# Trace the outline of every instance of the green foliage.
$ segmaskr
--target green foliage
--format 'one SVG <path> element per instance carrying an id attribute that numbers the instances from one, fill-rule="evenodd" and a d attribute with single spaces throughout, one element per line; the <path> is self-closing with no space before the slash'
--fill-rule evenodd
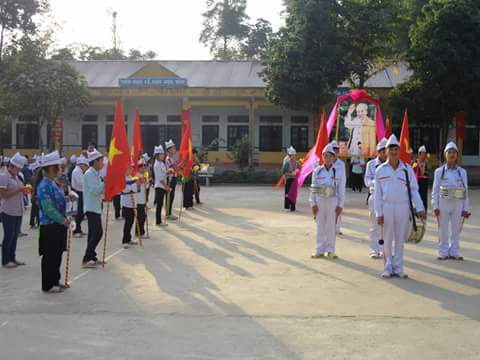
<path id="1" fill-rule="evenodd" d="M 234 160 L 242 172 L 249 166 L 249 161 L 252 156 L 252 149 L 250 141 L 248 137 L 249 136 L 245 136 L 233 146 L 231 150 L 228 155 L 231 160 Z"/>
<path id="2" fill-rule="evenodd" d="M 156 58 L 157 54 L 153 51 L 142 52 L 137 49 L 130 49 L 127 56 L 122 49 L 107 49 L 95 46 L 91 46 L 86 44 L 82 44 L 77 46 L 73 46 L 65 48 L 57 49 L 52 56 L 53 59 L 64 60 L 80 60 L 84 61 L 91 60 L 151 60 Z"/>
<path id="3" fill-rule="evenodd" d="M 85 80 L 69 65 L 65 62 L 45 58 L 49 45 L 44 38 L 32 39 L 24 36 L 19 42 L 17 47 L 9 49 L 6 53 L 3 64 L 4 68 L 0 81 L 0 92 L 1 96 L 0 109 L 0 118 L 21 117 L 29 117 L 33 116 L 43 122 L 50 122 L 67 107 L 71 111 L 86 107 L 90 100 L 89 92 Z"/>
<path id="4" fill-rule="evenodd" d="M 48 0 L 0 0 L 0 63 L 2 59 L 6 37 L 9 36 L 14 38 L 15 32 L 19 32 L 21 34 L 34 34 L 37 28 L 37 27 L 34 21 L 34 15 L 45 13 L 49 10 L 49 5 Z"/>
<path id="5" fill-rule="evenodd" d="M 212 54 L 217 59 L 224 60 L 228 60 L 239 56 L 238 49 L 238 44 L 248 36 L 249 32 L 249 27 L 247 23 L 248 19 L 246 12 L 246 0 L 207 0 L 207 11 L 202 14 L 204 19 L 204 28 L 199 38 L 200 42 L 209 47 Z"/>
<path id="6" fill-rule="evenodd" d="M 423 8 L 422 14 L 418 18 L 416 24 L 412 26 L 410 33 L 411 47 L 407 54 L 407 59 L 414 74 L 410 81 L 397 87 L 393 92 L 390 102 L 394 108 L 407 107 L 421 119 L 432 124 L 439 124 L 444 134 L 443 143 L 447 140 L 448 129 L 456 112 L 461 111 L 467 111 L 467 122 L 472 123 L 476 117 L 472 116 L 480 110 L 476 97 L 480 90 L 480 68 L 479 64 L 480 48 L 480 2 L 473 0 L 458 0 L 454 1 L 438 0 L 431 0 Z"/>
<path id="7" fill-rule="evenodd" d="M 265 61 L 265 69 L 262 75 L 266 83 L 266 94 L 269 100 L 275 104 L 292 109 L 318 111 L 328 102 L 332 99 L 339 84 L 348 77 L 350 60 L 348 57 L 349 51 L 347 34 L 341 30 L 344 25 L 340 15 L 340 6 L 336 0 L 286 0 L 287 7 L 286 26 L 282 28 L 273 41 Z"/>
<path id="8" fill-rule="evenodd" d="M 386 57 L 395 59 L 396 55 L 393 50 L 398 38 L 398 25 L 401 24 L 400 17 L 403 13 L 404 9 L 404 2 L 397 0 L 351 0 L 344 2 L 340 10 L 341 15 L 344 19 L 343 30 L 348 38 L 348 57 L 350 69 L 350 77 L 352 84 L 358 83 L 358 88 L 363 88 L 366 81 L 377 69 L 377 64 L 381 63 Z"/>
<path id="9" fill-rule="evenodd" d="M 240 46 L 240 53 L 243 58 L 251 60 L 263 60 L 266 58 L 267 52 L 271 42 L 273 35 L 273 30 L 270 22 L 266 20 L 262 19 L 258 19 L 256 23 L 250 27 L 249 33 L 247 37 Z"/>

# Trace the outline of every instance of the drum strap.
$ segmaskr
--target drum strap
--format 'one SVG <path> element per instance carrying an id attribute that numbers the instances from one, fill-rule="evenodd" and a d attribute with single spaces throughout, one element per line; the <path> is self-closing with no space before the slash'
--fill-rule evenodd
<path id="1" fill-rule="evenodd" d="M 410 209 L 412 217 L 414 231 L 417 231 L 416 216 L 414 209 L 412 200 L 412 196 L 410 182 L 408 173 L 407 169 L 404 169 L 405 175 L 406 177 L 407 189 L 409 200 Z"/>

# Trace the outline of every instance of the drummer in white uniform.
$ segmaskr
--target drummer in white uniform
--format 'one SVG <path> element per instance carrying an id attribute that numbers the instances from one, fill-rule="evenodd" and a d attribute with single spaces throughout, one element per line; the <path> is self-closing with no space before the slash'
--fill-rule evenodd
<path id="1" fill-rule="evenodd" d="M 322 153 L 324 165 L 318 165 L 313 172 L 312 177 L 312 181 L 311 192 L 309 200 L 317 227 L 316 250 L 310 257 L 317 258 L 327 257 L 332 259 L 336 259 L 335 248 L 336 233 L 335 224 L 336 220 L 340 215 L 344 207 L 345 189 L 345 172 L 337 172 L 333 164 L 335 160 L 335 153 L 332 144 L 328 144 L 324 149 Z"/>
<path id="2" fill-rule="evenodd" d="M 342 178 L 345 179 L 345 184 L 346 182 L 346 167 L 344 161 L 342 161 L 339 157 L 340 148 L 338 144 L 334 139 L 331 143 L 335 152 L 335 155 L 334 166 L 337 173 L 341 173 L 343 174 Z M 338 216 L 336 223 L 336 234 L 340 235 L 344 235 L 341 231 L 341 220 L 342 220 L 341 216 Z"/>
<path id="3" fill-rule="evenodd" d="M 460 260 L 464 260 L 460 253 L 460 234 L 463 221 L 470 216 L 469 207 L 468 186 L 467 171 L 457 165 L 458 155 L 458 149 L 455 143 L 451 142 L 446 147 L 444 151 L 446 162 L 444 165 L 436 169 L 434 176 L 434 181 L 432 193 L 432 203 L 435 215 L 439 225 L 439 253 L 438 260 L 445 260 L 449 259 Z"/>
<path id="4" fill-rule="evenodd" d="M 393 276 L 404 278 L 409 277 L 404 273 L 403 260 L 404 244 L 408 237 L 412 226 L 411 219 L 411 206 L 413 206 L 417 216 L 426 219 L 423 203 L 418 192 L 418 185 L 415 175 L 411 166 L 402 162 L 399 158 L 400 153 L 399 143 L 394 134 L 389 139 L 386 145 L 387 151 L 387 161 L 378 167 L 375 175 L 374 198 L 374 207 L 377 218 L 377 224 L 384 227 L 384 253 L 385 259 L 384 266 L 384 270 L 381 276 L 385 278 L 389 278 Z M 395 243 L 393 252 L 393 241 Z"/>
<path id="5" fill-rule="evenodd" d="M 370 218 L 369 216 L 370 251 L 369 258 L 375 259 L 379 259 L 383 257 L 383 249 L 379 242 L 381 235 L 381 228 L 377 223 L 374 207 L 374 196 L 375 174 L 378 167 L 387 160 L 386 148 L 387 139 L 383 138 L 377 145 L 377 158 L 370 160 L 367 164 L 364 178 L 364 182 L 369 191 L 368 205 Z"/>

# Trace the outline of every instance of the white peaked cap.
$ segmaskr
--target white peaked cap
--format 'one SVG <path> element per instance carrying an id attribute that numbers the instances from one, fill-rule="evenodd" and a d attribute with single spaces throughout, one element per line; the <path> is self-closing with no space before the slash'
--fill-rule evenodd
<path id="1" fill-rule="evenodd" d="M 418 150 L 418 153 L 427 153 L 427 150 L 425 146 L 421 146 Z"/>
<path id="2" fill-rule="evenodd" d="M 142 159 L 146 162 L 147 162 L 151 159 L 149 155 L 147 154 L 149 153 L 146 153 L 142 155 Z"/>
<path id="3" fill-rule="evenodd" d="M 386 148 L 394 146 L 400 146 L 400 144 L 397 138 L 393 133 L 388 140 L 386 144 Z"/>
<path id="4" fill-rule="evenodd" d="M 88 165 L 89 163 L 88 159 L 82 155 L 77 158 L 76 163 L 78 165 Z"/>
<path id="5" fill-rule="evenodd" d="M 10 164 L 11 164 L 18 168 L 22 169 L 27 163 L 27 159 L 19 153 L 18 152 L 10 158 Z"/>
<path id="6" fill-rule="evenodd" d="M 29 165 L 29 169 L 32 171 L 34 171 L 41 167 L 41 162 L 37 160 L 33 163 Z"/>
<path id="7" fill-rule="evenodd" d="M 166 150 L 167 150 L 175 146 L 174 142 L 172 142 L 174 141 L 170 139 L 170 140 L 165 143 L 165 146 Z"/>
<path id="8" fill-rule="evenodd" d="M 87 159 L 89 163 L 103 157 L 103 154 L 98 151 L 96 149 L 91 152 L 87 152 Z"/>
<path id="9" fill-rule="evenodd" d="M 287 150 L 287 154 L 290 155 L 296 155 L 297 152 L 296 151 L 294 147 L 292 146 L 290 146 Z"/>
<path id="10" fill-rule="evenodd" d="M 330 144 L 334 149 L 338 149 L 340 148 L 339 145 L 336 140 L 333 140 Z"/>
<path id="11" fill-rule="evenodd" d="M 458 152 L 458 150 L 457 145 L 453 142 L 449 142 L 446 146 L 444 150 L 444 152 L 446 152 L 452 149 L 453 149 Z"/>
<path id="12" fill-rule="evenodd" d="M 70 162 L 72 163 L 76 163 L 78 159 L 76 155 L 72 155 L 70 158 Z"/>
<path id="13" fill-rule="evenodd" d="M 60 157 L 60 155 L 58 151 L 54 151 L 50 153 L 45 155 L 42 155 L 42 158 L 40 162 L 40 166 L 43 168 L 44 167 L 63 164 L 65 159 Z"/>
<path id="14" fill-rule="evenodd" d="M 155 146 L 154 149 L 154 155 L 163 154 L 164 154 L 164 150 L 162 146 L 163 145 L 158 145 L 160 146 Z"/>
<path id="15" fill-rule="evenodd" d="M 378 143 L 376 148 L 378 152 L 379 151 L 384 150 L 386 147 L 388 140 L 386 138 L 382 138 L 384 139 L 381 139 L 379 143 Z"/>
<path id="16" fill-rule="evenodd" d="M 331 142 L 330 144 L 327 144 L 324 148 L 322 152 L 322 154 L 329 153 L 333 154 L 334 156 L 335 154 L 334 147 Z"/>

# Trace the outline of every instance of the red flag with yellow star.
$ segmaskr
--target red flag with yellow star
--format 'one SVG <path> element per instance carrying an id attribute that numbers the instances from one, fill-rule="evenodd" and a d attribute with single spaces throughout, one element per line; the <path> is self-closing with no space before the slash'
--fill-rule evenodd
<path id="1" fill-rule="evenodd" d="M 400 160 L 407 164 L 411 164 L 411 149 L 410 144 L 409 127 L 408 112 L 406 109 L 405 112 L 400 138 Z"/>
<path id="2" fill-rule="evenodd" d="M 186 181 L 189 177 L 193 163 L 192 142 L 192 130 L 191 121 L 190 110 L 182 110 L 182 135 L 180 147 L 179 152 L 179 162 L 183 169 L 183 177 Z"/>
<path id="3" fill-rule="evenodd" d="M 142 136 L 140 122 L 140 115 L 138 109 L 135 112 L 134 124 L 133 133 L 133 141 L 131 154 L 133 165 L 133 169 L 132 174 L 136 174 L 138 171 L 138 163 L 139 157 L 142 153 L 143 145 L 142 140 Z"/>
<path id="4" fill-rule="evenodd" d="M 126 184 L 126 173 L 129 167 L 131 161 L 129 147 L 126 130 L 124 124 L 123 107 L 120 101 L 117 101 L 111 139 L 108 156 L 108 160 L 109 158 L 105 180 L 105 194 L 104 196 L 106 201 L 112 201 L 113 197 L 122 192 Z"/>

